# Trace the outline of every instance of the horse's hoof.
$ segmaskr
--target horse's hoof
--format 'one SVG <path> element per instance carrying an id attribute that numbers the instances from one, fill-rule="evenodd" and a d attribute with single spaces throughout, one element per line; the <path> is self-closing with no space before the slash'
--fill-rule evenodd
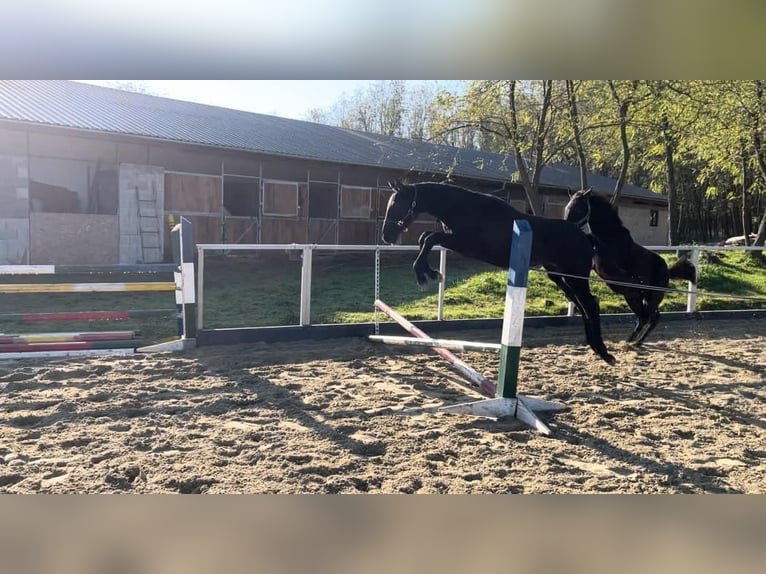
<path id="1" fill-rule="evenodd" d="M 614 366 L 617 362 L 615 357 L 608 353 L 603 358 L 610 366 Z"/>

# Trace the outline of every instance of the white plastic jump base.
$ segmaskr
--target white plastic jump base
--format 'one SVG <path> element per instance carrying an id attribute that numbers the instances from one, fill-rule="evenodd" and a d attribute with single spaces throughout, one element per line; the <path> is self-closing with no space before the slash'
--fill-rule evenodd
<path id="1" fill-rule="evenodd" d="M 488 399 L 448 406 L 439 407 L 434 410 L 438 412 L 444 412 L 494 418 L 513 418 L 547 436 L 551 436 L 553 434 L 550 428 L 541 420 L 537 416 L 534 411 L 547 412 L 561 411 L 566 408 L 564 404 L 518 395 L 514 398 L 500 398 Z"/>

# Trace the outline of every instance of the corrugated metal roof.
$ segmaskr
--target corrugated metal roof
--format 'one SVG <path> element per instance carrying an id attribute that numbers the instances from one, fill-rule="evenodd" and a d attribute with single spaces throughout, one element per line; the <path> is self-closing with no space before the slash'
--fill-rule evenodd
<path id="1" fill-rule="evenodd" d="M 0 84 L 0 119 L 4 119 L 101 132 L 145 137 L 271 154 L 359 165 L 436 173 L 451 171 L 456 176 L 482 180 L 509 181 L 516 168 L 513 158 L 502 155 L 368 133 L 315 123 L 229 109 L 62 80 L 2 80 Z M 575 189 L 579 187 L 578 168 L 555 163 L 543 169 L 542 185 Z M 626 185 L 623 193 L 632 197 L 658 199 L 663 197 L 636 186 Z M 613 190 L 614 180 L 591 174 L 591 183 L 594 188 L 607 192 Z"/>

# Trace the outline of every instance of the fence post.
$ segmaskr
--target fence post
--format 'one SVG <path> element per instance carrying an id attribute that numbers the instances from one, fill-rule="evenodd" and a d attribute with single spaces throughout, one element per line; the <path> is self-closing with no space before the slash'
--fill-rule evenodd
<path id="1" fill-rule="evenodd" d="M 696 311 L 697 301 L 696 285 L 691 282 L 688 282 L 687 289 L 687 313 L 692 313 Z M 692 251 L 691 262 L 697 271 L 697 275 L 699 275 L 699 256 L 700 252 L 698 248 L 694 248 Z"/>
<path id="2" fill-rule="evenodd" d="M 444 320 L 444 302 L 446 278 L 446 268 L 447 250 L 443 248 L 440 251 L 440 261 L 439 265 L 440 279 L 438 287 L 438 299 L 437 320 Z"/>
<path id="3" fill-rule="evenodd" d="M 311 324 L 311 290 L 312 268 L 312 257 L 313 251 L 312 247 L 304 247 L 302 251 L 301 286 L 300 321 L 300 326 L 307 326 Z"/>
<path id="4" fill-rule="evenodd" d="M 205 250 L 202 248 L 198 247 L 197 291 L 196 293 L 198 298 L 197 309 L 197 320 L 196 325 L 198 329 L 204 329 L 204 296 L 203 292 L 204 286 L 204 272 Z"/>
<path id="5" fill-rule="evenodd" d="M 380 248 L 376 246 L 374 253 L 374 264 L 375 268 L 374 273 L 374 293 L 375 301 L 380 300 Z M 375 335 L 379 335 L 379 312 L 377 306 L 373 305 L 374 309 L 374 317 Z"/>

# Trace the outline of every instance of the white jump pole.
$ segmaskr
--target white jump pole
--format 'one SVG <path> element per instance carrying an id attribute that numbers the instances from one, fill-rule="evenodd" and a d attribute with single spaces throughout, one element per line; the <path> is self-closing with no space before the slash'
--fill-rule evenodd
<path id="1" fill-rule="evenodd" d="M 495 343 L 486 343 L 467 341 L 448 339 L 427 339 L 414 337 L 392 336 L 386 336 L 370 335 L 369 340 L 391 345 L 433 347 L 462 352 L 467 351 L 496 352 L 500 351 L 502 345 Z"/>
<path id="2" fill-rule="evenodd" d="M 462 376 L 479 387 L 483 394 L 491 397 L 495 395 L 496 391 L 496 385 L 492 380 L 485 377 L 470 367 L 448 350 L 443 348 L 434 347 L 434 351 L 453 366 Z M 382 311 L 390 317 L 406 330 L 419 339 L 430 339 L 430 337 L 424 332 L 380 300 L 375 300 L 375 307 Z"/>

